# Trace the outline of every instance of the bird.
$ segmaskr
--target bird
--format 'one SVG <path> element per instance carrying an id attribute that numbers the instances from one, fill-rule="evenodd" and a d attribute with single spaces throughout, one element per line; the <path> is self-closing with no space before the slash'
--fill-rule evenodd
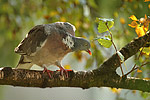
<path id="1" fill-rule="evenodd" d="M 32 28 L 28 33 L 26 36 L 15 49 L 14 52 L 20 55 L 21 55 L 20 59 L 16 67 L 16 69 L 30 69 L 34 64 L 44 68 L 43 73 L 47 72 L 47 73 L 51 79 L 53 71 L 47 69 L 48 66 L 52 65 L 56 65 L 60 70 L 60 74 L 63 75 L 65 74 L 66 77 L 68 77 L 68 70 L 64 69 L 62 65 L 61 66 L 61 61 L 65 55 L 71 52 L 80 51 L 85 51 L 89 53 L 91 55 L 90 47 L 90 42 L 87 40 L 83 38 L 79 37 L 75 37 L 75 30 L 76 30 L 75 26 L 68 22 L 56 22 L 54 23 L 37 25 Z"/>

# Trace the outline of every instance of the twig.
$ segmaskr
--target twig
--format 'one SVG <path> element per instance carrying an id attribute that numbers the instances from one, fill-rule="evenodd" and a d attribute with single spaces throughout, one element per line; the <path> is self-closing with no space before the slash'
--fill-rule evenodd
<path id="1" fill-rule="evenodd" d="M 140 52 L 139 56 L 137 57 L 137 61 L 139 59 L 145 46 L 148 41 L 150 37 L 150 34 L 146 40 L 145 44 L 142 46 L 142 50 Z M 126 76 L 135 70 L 139 68 L 135 66 L 137 65 L 135 63 L 133 67 L 131 70 L 132 71 L 130 71 L 126 74 L 124 75 Z M 143 64 L 143 66 L 144 66 L 144 65 Z M 136 68 L 135 69 L 135 67 L 136 67 Z"/>
<path id="2" fill-rule="evenodd" d="M 149 63 L 150 63 L 150 62 L 147 62 L 138 67 L 136 67 L 135 68 L 136 64 L 134 66 L 129 72 L 125 74 L 125 76 L 129 75 L 131 72 L 137 69 L 139 69 L 143 67 L 145 65 Z"/>
<path id="3" fill-rule="evenodd" d="M 117 48 L 115 45 L 115 43 L 113 41 L 113 37 L 111 32 L 107 24 L 107 23 L 106 21 L 106 26 L 109 32 L 111 37 L 111 41 L 115 49 L 115 50 L 117 54 Z M 118 54 L 116 55 L 118 55 L 120 62 L 120 67 L 122 74 L 123 77 L 124 75 L 124 74 L 121 64 L 121 59 Z"/>

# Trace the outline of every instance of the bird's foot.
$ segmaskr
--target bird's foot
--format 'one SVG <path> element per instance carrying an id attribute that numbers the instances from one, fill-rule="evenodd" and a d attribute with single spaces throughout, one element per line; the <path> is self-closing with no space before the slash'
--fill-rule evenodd
<path id="1" fill-rule="evenodd" d="M 44 68 L 43 73 L 47 72 L 48 75 L 51 80 L 53 72 L 54 71 L 49 70 L 45 67 Z"/>
<path id="2" fill-rule="evenodd" d="M 65 75 L 67 79 L 68 77 L 68 71 L 72 71 L 70 68 L 69 70 L 67 69 L 62 68 L 64 67 L 58 66 L 60 70 L 56 70 L 59 71 L 60 71 L 60 75 L 62 75 L 63 76 L 65 72 Z"/>

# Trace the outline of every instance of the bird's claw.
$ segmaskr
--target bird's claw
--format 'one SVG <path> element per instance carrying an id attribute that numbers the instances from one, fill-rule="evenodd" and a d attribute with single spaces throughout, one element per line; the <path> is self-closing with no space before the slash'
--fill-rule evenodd
<path id="1" fill-rule="evenodd" d="M 66 79 L 67 77 L 68 79 L 68 71 L 72 71 L 73 70 L 69 70 L 62 68 L 64 67 L 58 67 L 61 69 L 56 71 L 60 71 L 60 75 L 63 76 L 65 72 Z"/>
<path id="2" fill-rule="evenodd" d="M 53 72 L 54 71 L 49 70 L 45 67 L 44 68 L 43 73 L 47 72 L 48 75 L 51 80 Z"/>

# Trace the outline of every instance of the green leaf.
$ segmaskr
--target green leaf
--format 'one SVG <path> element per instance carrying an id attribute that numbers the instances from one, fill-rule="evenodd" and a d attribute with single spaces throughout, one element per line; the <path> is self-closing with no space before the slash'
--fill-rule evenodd
<path id="1" fill-rule="evenodd" d="M 147 55 L 150 55 L 150 47 L 144 47 L 143 51 L 141 51 Z M 141 47 L 140 52 L 142 49 Z"/>
<path id="2" fill-rule="evenodd" d="M 112 45 L 111 38 L 110 36 L 104 36 L 106 37 L 99 38 L 98 41 L 101 45 L 107 48 L 108 48 Z"/>
<path id="3" fill-rule="evenodd" d="M 141 96 L 145 99 L 150 95 L 147 93 L 141 92 Z"/>
<path id="4" fill-rule="evenodd" d="M 113 21 L 114 19 L 106 19 L 106 18 L 96 18 L 96 22 L 99 22 L 99 25 L 98 25 L 98 32 L 101 33 L 108 31 L 108 28 L 110 29 L 114 25 L 114 21 Z M 106 26 L 106 25 L 108 25 Z M 108 26 L 108 27 L 107 27 Z"/>

